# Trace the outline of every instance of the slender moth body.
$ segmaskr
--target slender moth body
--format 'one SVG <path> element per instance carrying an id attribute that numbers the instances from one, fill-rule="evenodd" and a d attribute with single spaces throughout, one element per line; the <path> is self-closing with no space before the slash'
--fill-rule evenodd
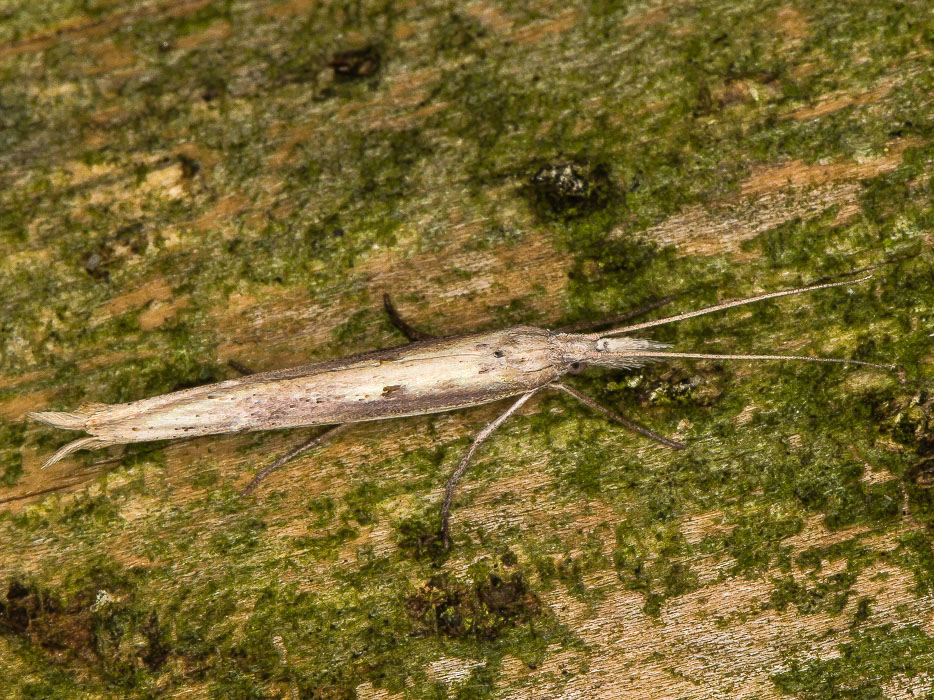
<path id="1" fill-rule="evenodd" d="M 73 412 L 33 412 L 30 417 L 57 427 L 83 430 L 93 435 L 65 446 L 44 464 L 48 467 L 75 449 L 195 436 L 360 422 L 441 412 L 483 404 L 535 390 L 558 379 L 577 363 L 635 367 L 644 363 L 637 357 L 620 354 L 663 347 L 646 340 L 630 339 L 596 340 L 583 335 L 553 332 L 529 326 L 516 326 L 496 331 L 420 341 L 407 345 L 289 369 L 266 372 L 123 404 L 88 404 Z"/>
<path id="2" fill-rule="evenodd" d="M 774 292 L 598 333 L 568 333 L 521 325 L 495 331 L 420 340 L 406 345 L 293 368 L 271 371 L 122 404 L 89 404 L 71 412 L 41 412 L 27 414 L 31 418 L 62 429 L 81 430 L 91 434 L 60 447 L 42 466 L 47 467 L 75 451 L 143 441 L 321 425 L 337 426 L 285 455 L 258 474 L 244 492 L 249 492 L 267 474 L 352 423 L 449 411 L 518 396 L 512 405 L 478 434 L 447 483 L 441 514 L 441 534 L 448 547 L 448 517 L 455 486 L 478 446 L 533 395 L 546 387 L 565 392 L 630 429 L 676 449 L 685 445 L 663 437 L 623 417 L 562 382 L 561 376 L 584 365 L 629 369 L 666 358 L 755 360 L 793 360 L 842 363 L 885 368 L 889 366 L 853 360 L 783 355 L 746 355 L 673 352 L 653 340 L 613 336 L 678 321 L 756 301 L 862 282 L 866 278 Z M 400 320 L 386 298 L 390 318 L 411 339 L 423 336 Z"/>

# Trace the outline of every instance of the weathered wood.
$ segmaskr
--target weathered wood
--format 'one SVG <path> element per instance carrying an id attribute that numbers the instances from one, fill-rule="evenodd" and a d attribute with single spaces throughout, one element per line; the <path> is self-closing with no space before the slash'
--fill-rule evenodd
<path id="1" fill-rule="evenodd" d="M 570 9 L 551 3 L 319 3 L 304 1 L 23 2 L 10 5 L 0 26 L 0 555 L 0 667 L 6 687 L 41 697 L 220 696 L 347 698 L 446 697 L 837 697 L 846 692 L 908 699 L 934 692 L 934 568 L 931 485 L 932 136 L 932 3 L 595 3 Z M 507 408 L 505 404 L 357 426 L 274 474 L 248 499 L 236 495 L 255 473 L 310 435 L 297 431 L 146 444 L 37 468 L 67 437 L 22 419 L 28 411 L 127 401 L 231 378 L 228 359 L 267 371 L 402 343 L 379 305 L 387 291 L 411 325 L 438 336 L 525 323 L 552 328 L 615 314 L 676 294 L 671 313 L 743 295 L 836 278 L 861 268 L 874 271 L 871 283 L 652 331 L 679 351 L 826 354 L 900 365 L 897 378 L 864 369 L 671 362 L 632 372 L 604 371 L 568 380 L 663 434 L 678 433 L 690 446 L 678 454 L 629 434 L 569 399 L 537 395 L 483 445 L 453 509 L 454 549 L 445 556 L 435 526 L 443 485 L 477 430 Z"/>

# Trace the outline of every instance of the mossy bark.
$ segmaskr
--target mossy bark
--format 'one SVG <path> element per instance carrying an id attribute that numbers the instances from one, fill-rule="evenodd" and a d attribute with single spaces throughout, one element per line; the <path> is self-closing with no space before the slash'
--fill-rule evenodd
<path id="1" fill-rule="evenodd" d="M 177 696 L 358 698 L 525 697 L 918 697 L 934 692 L 934 579 L 931 410 L 934 207 L 934 3 L 756 2 L 431 3 L 193 0 L 16 2 L 0 21 L 0 300 L 0 666 L 5 686 L 26 697 Z M 387 291 L 410 323 L 437 336 L 522 322 L 551 327 L 608 316 L 673 294 L 672 311 L 803 283 L 841 279 L 858 270 L 873 270 L 870 282 L 654 329 L 650 337 L 683 350 L 819 354 L 898 364 L 898 372 L 835 366 L 672 362 L 633 372 L 593 371 L 569 380 L 608 405 L 690 445 L 682 454 L 648 443 L 562 396 L 536 397 L 484 447 L 456 502 L 451 553 L 438 547 L 440 489 L 473 434 L 506 406 L 362 425 L 275 474 L 250 498 L 237 495 L 253 474 L 307 433 L 249 434 L 85 453 L 44 472 L 38 465 L 71 435 L 23 421 L 26 411 L 131 400 L 234 376 L 228 360 L 267 370 L 404 342 L 380 308 Z"/>

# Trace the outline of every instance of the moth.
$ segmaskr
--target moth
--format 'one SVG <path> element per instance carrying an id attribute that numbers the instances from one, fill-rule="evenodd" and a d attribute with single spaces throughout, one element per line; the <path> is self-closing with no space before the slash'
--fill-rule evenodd
<path id="1" fill-rule="evenodd" d="M 477 434 L 447 482 L 441 509 L 441 533 L 445 549 L 449 546 L 449 516 L 455 488 L 478 447 L 533 396 L 546 389 L 562 391 L 627 428 L 677 450 L 686 445 L 660 435 L 628 419 L 560 380 L 564 375 L 588 365 L 630 370 L 662 359 L 789 360 L 851 364 L 882 368 L 889 366 L 848 359 L 785 355 L 714 354 L 670 351 L 667 346 L 648 339 L 618 336 L 754 302 L 866 281 L 862 279 L 777 291 L 602 332 L 578 333 L 632 317 L 636 311 L 578 327 L 553 331 L 522 324 L 499 330 L 436 338 L 419 333 L 401 319 L 387 296 L 383 298 L 391 320 L 412 342 L 405 345 L 292 368 L 265 372 L 122 404 L 87 404 L 71 412 L 31 412 L 28 417 L 61 429 L 85 431 L 91 435 L 66 444 L 45 461 L 44 469 L 76 451 L 144 441 L 323 425 L 334 426 L 279 458 L 257 474 L 243 492 L 251 492 L 271 472 L 355 423 L 450 411 L 515 397 L 511 405 Z"/>

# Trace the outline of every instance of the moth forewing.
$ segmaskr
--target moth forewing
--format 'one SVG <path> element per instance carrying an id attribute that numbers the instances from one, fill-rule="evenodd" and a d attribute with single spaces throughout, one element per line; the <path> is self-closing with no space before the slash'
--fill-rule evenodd
<path id="1" fill-rule="evenodd" d="M 490 332 L 436 339 L 287 370 L 268 372 L 122 404 L 86 406 L 72 413 L 52 412 L 29 414 L 33 418 L 61 428 L 85 430 L 99 442 L 83 443 L 74 449 L 173 438 L 356 422 L 426 414 L 482 404 L 535 389 L 559 377 L 566 369 L 554 342 L 554 334 L 539 328 L 519 326 Z"/>

